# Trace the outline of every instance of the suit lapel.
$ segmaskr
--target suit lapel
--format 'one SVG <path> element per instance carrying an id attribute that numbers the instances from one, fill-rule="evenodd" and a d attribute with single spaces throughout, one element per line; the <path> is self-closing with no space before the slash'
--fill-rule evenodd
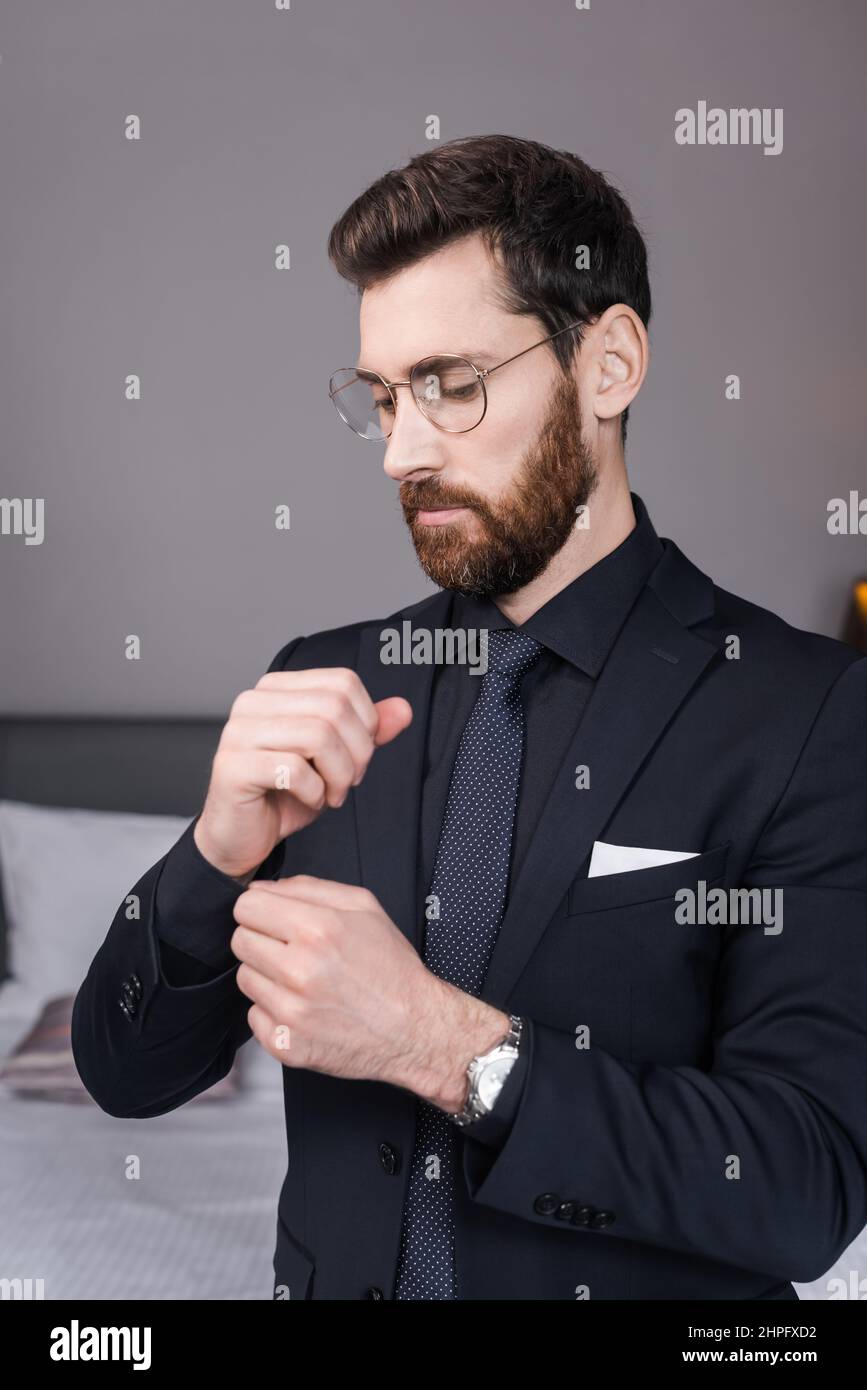
<path id="1" fill-rule="evenodd" d="M 556 779 L 511 892 L 486 977 L 482 997 L 501 1008 L 571 883 L 580 871 L 639 768 L 718 648 L 683 625 L 684 617 L 691 607 L 693 619 L 712 607 L 712 584 L 668 541 L 667 550 L 630 613 L 601 672 L 561 770 Z M 579 764 L 589 767 L 589 788 L 577 790 L 575 770 Z"/>

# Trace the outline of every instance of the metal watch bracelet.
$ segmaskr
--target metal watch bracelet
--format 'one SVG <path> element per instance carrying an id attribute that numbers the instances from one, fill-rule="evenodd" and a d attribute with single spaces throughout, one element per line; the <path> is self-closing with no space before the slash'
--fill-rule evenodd
<path id="1" fill-rule="evenodd" d="M 467 1069 L 469 1084 L 468 1096 L 462 1111 L 458 1113 L 446 1112 L 456 1126 L 465 1127 L 490 1112 L 491 1108 L 482 1101 L 479 1094 L 479 1082 L 483 1071 L 494 1062 L 509 1061 L 511 1069 L 517 1059 L 523 1028 L 523 1020 L 516 1016 L 510 1016 L 510 1027 L 505 1037 L 490 1050 L 473 1058 Z"/>

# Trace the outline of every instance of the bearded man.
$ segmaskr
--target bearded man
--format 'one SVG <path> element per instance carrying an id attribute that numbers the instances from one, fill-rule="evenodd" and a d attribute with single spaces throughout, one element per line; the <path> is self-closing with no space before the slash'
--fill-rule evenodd
<path id="1" fill-rule="evenodd" d="M 296 1299 L 499 1300 L 796 1298 L 791 1281 L 818 1279 L 867 1223 L 866 962 L 867 658 L 721 589 L 654 527 L 625 470 L 627 414 L 647 375 L 650 302 L 645 244 L 622 195 L 577 156 L 514 137 L 487 136 L 442 144 L 378 179 L 339 217 L 328 242 L 333 265 L 360 293 L 360 355 L 330 376 L 329 396 L 366 466 L 393 479 L 417 559 L 437 591 L 384 617 L 288 640 L 260 680 L 236 699 L 220 740 L 203 809 L 171 851 L 136 884 L 140 922 L 119 911 L 76 998 L 72 1048 L 85 1085 L 110 1115 L 150 1117 L 178 1107 L 225 1075 L 238 1048 L 252 1038 L 283 1064 L 289 1166 L 278 1204 L 274 1297 Z M 382 633 L 417 629 L 485 634 L 485 675 L 458 663 L 383 662 Z M 678 897 L 710 888 L 775 890 L 785 910 L 778 923 L 677 919 Z"/>

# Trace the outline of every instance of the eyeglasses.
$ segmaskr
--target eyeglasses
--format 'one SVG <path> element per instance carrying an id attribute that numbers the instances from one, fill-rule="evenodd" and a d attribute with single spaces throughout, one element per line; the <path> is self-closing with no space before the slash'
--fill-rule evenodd
<path id="1" fill-rule="evenodd" d="M 440 353 L 422 359 L 412 368 L 409 380 L 389 382 L 377 373 L 360 367 L 340 369 L 330 377 L 329 396 L 342 420 L 362 439 L 382 442 L 390 436 L 397 408 L 396 387 L 409 386 L 418 409 L 437 429 L 453 433 L 469 432 L 480 424 L 487 410 L 486 380 L 491 374 L 545 343 L 581 326 L 582 320 L 558 331 L 494 366 L 481 370 L 465 357 Z"/>

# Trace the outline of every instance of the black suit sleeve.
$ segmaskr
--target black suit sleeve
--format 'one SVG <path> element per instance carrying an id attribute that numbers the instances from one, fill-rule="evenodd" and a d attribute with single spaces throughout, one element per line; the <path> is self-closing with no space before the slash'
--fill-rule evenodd
<path id="1" fill-rule="evenodd" d="M 252 1036 L 246 1018 L 250 1003 L 235 986 L 237 963 L 227 947 L 235 926 L 231 908 L 244 887 L 207 864 L 192 840 L 193 821 L 172 849 L 143 875 L 122 902 L 76 996 L 73 1009 L 71 1046 L 75 1063 L 86 1089 L 104 1110 L 115 1116 L 146 1117 L 171 1111 L 214 1084 L 229 1072 L 236 1050 Z M 257 872 L 257 877 L 277 875 L 283 847 L 278 845 Z M 268 670 L 280 670 L 303 637 L 298 637 L 280 650 Z"/>
<path id="2" fill-rule="evenodd" d="M 782 795 L 754 847 L 742 885 L 781 891 L 782 931 L 753 923 L 722 926 L 710 1068 L 625 1062 L 599 1046 L 578 1051 L 571 1034 L 528 1018 L 528 1072 L 520 1107 L 502 1149 L 494 1152 L 468 1135 L 463 1152 L 463 1174 L 472 1200 L 529 1221 L 554 1225 L 580 1239 L 641 1242 L 798 1282 L 819 1279 L 867 1224 L 867 1031 L 867 658 L 853 661 L 829 690 Z M 557 1212 L 564 1203 L 584 1224 L 573 1224 Z"/>
<path id="3" fill-rule="evenodd" d="M 226 875 L 206 860 L 197 847 L 193 833 L 198 817 L 190 825 L 166 857 L 155 893 L 154 922 L 164 973 L 173 985 L 205 983 L 237 965 L 229 944 L 235 925 L 232 908 L 245 887 L 239 881 Z M 285 847 L 281 841 L 257 870 L 253 879 L 278 877 Z"/>

